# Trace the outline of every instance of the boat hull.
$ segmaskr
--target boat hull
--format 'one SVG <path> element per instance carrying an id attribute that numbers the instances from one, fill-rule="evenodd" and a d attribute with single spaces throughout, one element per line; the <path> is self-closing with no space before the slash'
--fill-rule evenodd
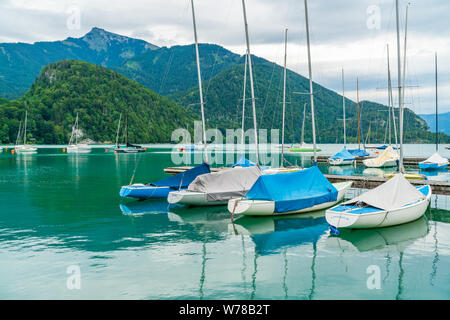
<path id="1" fill-rule="evenodd" d="M 222 205 L 226 204 L 229 200 L 217 201 L 208 201 L 207 193 L 189 191 L 187 190 L 182 190 L 178 191 L 174 191 L 170 192 L 167 199 L 170 204 L 181 204 L 191 206 L 207 206 Z"/>
<path id="2" fill-rule="evenodd" d="M 428 163 L 419 163 L 419 168 L 423 170 L 438 170 L 447 168 L 448 164 Z"/>
<path id="3" fill-rule="evenodd" d="M 74 145 L 72 146 L 68 146 L 66 150 L 67 153 L 90 153 L 92 148 L 87 145 Z"/>
<path id="4" fill-rule="evenodd" d="M 126 154 L 130 154 L 141 153 L 147 151 L 144 149 L 125 149 L 119 148 L 121 149 L 115 149 L 114 152 L 117 153 Z"/>
<path id="5" fill-rule="evenodd" d="M 35 153 L 37 152 L 37 148 L 36 147 L 28 146 L 18 146 L 14 149 L 16 153 Z"/>
<path id="6" fill-rule="evenodd" d="M 429 188 L 426 199 L 417 202 L 412 204 L 401 207 L 397 209 L 388 211 L 379 209 L 373 212 L 356 214 L 356 213 L 335 211 L 337 207 L 332 208 L 326 211 L 326 219 L 329 224 L 336 228 L 345 228 L 356 229 L 373 228 L 393 226 L 410 222 L 418 219 L 423 216 L 430 202 L 432 193 L 431 187 L 427 185 L 425 187 Z"/>
<path id="7" fill-rule="evenodd" d="M 373 168 L 392 167 L 396 167 L 397 165 L 398 160 L 394 159 L 390 160 L 388 160 L 380 164 L 373 163 L 371 160 L 373 159 L 365 159 L 364 161 L 363 159 L 363 163 L 366 167 Z"/>
<path id="8" fill-rule="evenodd" d="M 328 158 L 327 161 L 330 165 L 341 166 L 348 165 L 352 165 L 354 164 L 356 160 L 346 160 L 339 158 L 336 159 Z"/>
<path id="9" fill-rule="evenodd" d="M 338 194 L 337 199 L 333 201 L 315 205 L 311 207 L 306 208 L 299 210 L 284 212 L 275 212 L 275 201 L 259 200 L 248 200 L 240 198 L 236 198 L 228 200 L 228 209 L 230 213 L 237 214 L 241 214 L 251 216 L 275 216 L 295 214 L 309 212 L 313 211 L 322 210 L 330 207 L 341 201 L 344 197 L 346 192 L 351 186 L 353 182 L 349 181 L 351 182 L 336 183 L 332 185 L 338 190 Z"/>
<path id="10" fill-rule="evenodd" d="M 119 193 L 121 197 L 127 197 L 139 199 L 162 198 L 166 198 L 173 189 L 169 187 L 162 187 L 148 186 L 141 184 L 133 184 L 135 185 L 122 186 Z"/>

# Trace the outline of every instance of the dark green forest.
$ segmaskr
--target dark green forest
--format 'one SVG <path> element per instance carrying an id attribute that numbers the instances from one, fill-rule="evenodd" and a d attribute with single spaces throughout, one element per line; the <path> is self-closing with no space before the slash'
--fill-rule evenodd
<path id="1" fill-rule="evenodd" d="M 28 109 L 28 132 L 27 139 L 36 143 L 55 144 L 62 144 L 68 142 L 77 111 L 79 115 L 79 126 L 85 137 L 100 142 L 114 142 L 120 115 L 122 112 L 122 125 L 126 113 L 128 114 L 129 132 L 129 140 L 140 142 L 170 142 L 171 133 L 175 129 L 193 121 L 193 117 L 185 110 L 166 98 L 158 95 L 134 81 L 106 68 L 79 61 L 65 60 L 45 67 L 25 95 L 15 101 L 0 100 L 0 143 L 11 143 L 15 142 L 20 122 Z"/>

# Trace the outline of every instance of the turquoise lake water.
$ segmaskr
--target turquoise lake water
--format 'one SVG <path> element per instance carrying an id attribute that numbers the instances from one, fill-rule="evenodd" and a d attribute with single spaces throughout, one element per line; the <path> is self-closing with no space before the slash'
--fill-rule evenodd
<path id="1" fill-rule="evenodd" d="M 239 217 L 233 226 L 230 222 L 230 215 L 224 206 L 201 208 L 168 207 L 166 200 L 133 201 L 119 198 L 120 186 L 128 184 L 134 174 L 133 182 L 150 182 L 166 176 L 162 169 L 172 165 L 170 149 L 160 146 L 149 146 L 146 153 L 136 155 L 105 152 L 105 147 L 96 148 L 89 154 L 76 155 L 63 153 L 60 146 L 47 146 L 30 155 L 13 155 L 8 151 L 0 152 L 0 299 L 450 299 L 450 196 L 433 195 L 430 207 L 423 218 L 408 224 L 387 228 L 344 232 L 338 237 L 330 236 L 323 212 L 272 218 Z M 325 173 L 369 175 L 381 174 L 361 167 L 329 167 L 320 163 L 319 168 Z M 406 145 L 406 156 L 428 157 L 435 150 L 433 145 Z M 310 154 L 287 154 L 288 162 L 311 166 Z M 79 289 L 68 286 L 74 265 L 79 271 Z M 447 170 L 429 174 L 429 178 L 449 182 Z M 323 154 L 331 154 L 341 149 L 341 145 L 321 145 Z M 379 276 L 379 289 L 371 286 L 374 274 Z M 362 190 L 350 189 L 347 198 L 358 194 Z M 450 152 L 442 149 L 441 155 L 449 157 Z M 407 167 L 409 172 L 420 172 L 414 167 Z"/>

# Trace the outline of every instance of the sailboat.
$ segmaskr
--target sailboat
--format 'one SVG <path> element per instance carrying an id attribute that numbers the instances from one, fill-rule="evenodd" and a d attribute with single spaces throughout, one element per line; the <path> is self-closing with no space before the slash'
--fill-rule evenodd
<path id="1" fill-rule="evenodd" d="M 430 185 L 426 185 L 415 187 L 405 178 L 403 162 L 403 118 L 404 84 L 402 92 L 402 81 L 400 55 L 399 24 L 398 0 L 396 0 L 397 42 L 398 74 L 398 90 L 400 121 L 399 137 L 400 145 L 399 173 L 381 185 L 371 190 L 364 193 L 357 197 L 332 208 L 326 211 L 326 220 L 331 226 L 331 230 L 337 234 L 339 228 L 371 228 L 391 226 L 405 223 L 413 221 L 423 216 L 431 200 L 432 192 Z"/>
<path id="2" fill-rule="evenodd" d="M 79 117 L 77 112 L 75 123 L 72 127 L 72 131 L 68 147 L 67 148 L 67 153 L 87 153 L 91 152 L 91 148 L 89 145 L 85 144 L 79 144 L 78 141 L 79 128 L 78 127 L 78 121 Z"/>
<path id="3" fill-rule="evenodd" d="M 19 126 L 19 130 L 18 135 L 16 140 L 16 144 L 14 149 L 16 153 L 35 153 L 37 150 L 37 148 L 26 144 L 27 132 L 27 110 L 26 110 L 24 122 L 23 133 L 23 145 L 18 145 L 19 141 L 20 141 L 21 131 L 20 124 Z"/>
<path id="4" fill-rule="evenodd" d="M 342 68 L 342 83 L 343 95 L 342 93 L 343 101 L 343 117 L 344 139 L 344 148 L 339 152 L 327 159 L 328 163 L 331 165 L 350 165 L 355 163 L 356 161 L 356 157 L 347 151 L 346 146 L 346 125 L 345 120 L 346 122 L 345 115 L 346 117 L 345 110 L 345 97 L 344 76 L 344 71 Z"/>
<path id="5" fill-rule="evenodd" d="M 312 117 L 312 123 L 314 162 L 313 167 L 298 171 L 268 175 L 261 175 L 249 191 L 243 197 L 239 198 L 230 199 L 228 203 L 228 210 L 232 213 L 232 217 L 236 214 L 253 215 L 257 216 L 266 215 L 281 215 L 299 213 L 319 210 L 330 207 L 342 200 L 346 192 L 353 183 L 349 182 L 331 184 L 317 167 L 316 138 L 315 130 L 314 101 L 311 61 L 308 17 L 307 0 L 304 0 L 308 56 L 309 80 L 310 85 L 309 89 Z"/>
<path id="6" fill-rule="evenodd" d="M 251 57 L 248 33 L 248 27 L 245 8 L 245 0 L 242 0 L 246 35 L 248 64 L 250 80 L 252 101 L 254 126 L 255 132 L 256 160 L 256 166 L 253 166 L 250 162 L 242 161 L 243 166 L 238 165 L 233 168 L 223 170 L 219 172 L 210 173 L 199 176 L 190 184 L 186 190 L 174 191 L 169 193 L 168 200 L 169 204 L 180 204 L 205 206 L 226 204 L 228 200 L 234 197 L 241 196 L 247 192 L 262 173 L 259 164 L 259 152 L 257 136 L 256 117 Z M 200 98 L 202 106 L 203 104 L 199 56 L 198 51 L 197 38 L 193 0 L 191 0 L 196 50 Z M 206 140 L 206 134 L 204 134 L 204 143 Z"/>
<path id="7" fill-rule="evenodd" d="M 448 159 L 444 158 L 438 154 L 438 148 L 439 144 L 438 137 L 438 99 L 437 90 L 438 92 L 437 85 L 437 53 L 435 53 L 435 95 L 436 117 L 436 152 L 432 156 L 425 160 L 419 163 L 419 168 L 422 170 L 430 170 L 443 169 L 447 167 L 449 163 Z"/>
<path id="8" fill-rule="evenodd" d="M 114 150 L 115 153 L 138 153 L 145 152 L 147 148 L 144 148 L 138 145 L 134 145 L 129 143 L 128 140 L 128 113 L 126 113 L 125 135 L 125 146 L 120 146 L 117 142 L 117 138 L 116 141 L 116 146 Z"/>
<path id="9" fill-rule="evenodd" d="M 314 152 L 314 150 L 318 152 L 322 151 L 321 150 L 320 148 L 316 146 L 315 150 L 313 146 L 313 145 L 305 143 L 304 138 L 304 131 L 306 115 L 306 104 L 305 102 L 304 106 L 302 124 L 301 141 L 300 145 L 296 145 L 294 144 L 295 140 L 295 136 L 289 149 L 290 152 Z"/>
<path id="10" fill-rule="evenodd" d="M 186 189 L 199 175 L 206 174 L 211 172 L 208 164 L 205 163 L 188 170 L 177 174 L 171 177 L 165 178 L 156 182 L 144 184 L 139 183 L 125 186 L 122 186 L 119 194 L 122 197 L 127 197 L 140 199 L 159 198 L 167 198 L 167 197 L 171 191 Z"/>
<path id="11" fill-rule="evenodd" d="M 348 152 L 358 158 L 368 157 L 370 155 L 366 150 L 362 150 L 361 148 L 360 137 L 361 136 L 360 131 L 360 117 L 359 98 L 359 84 L 358 77 L 356 81 L 357 91 L 357 115 L 358 135 L 358 149 L 349 149 Z"/>

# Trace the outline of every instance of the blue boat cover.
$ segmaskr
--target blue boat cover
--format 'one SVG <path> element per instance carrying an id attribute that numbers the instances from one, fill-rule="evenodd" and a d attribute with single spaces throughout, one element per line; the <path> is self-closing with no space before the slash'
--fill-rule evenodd
<path id="1" fill-rule="evenodd" d="M 352 160 L 354 160 L 356 159 L 354 155 L 350 154 L 347 150 L 345 146 L 342 150 L 331 157 L 329 158 L 334 159 Z"/>
<path id="2" fill-rule="evenodd" d="M 165 178 L 154 183 L 150 183 L 149 185 L 160 187 L 168 187 L 176 189 L 181 188 L 185 188 L 198 176 L 202 174 L 211 173 L 210 168 L 208 164 L 204 163 L 200 165 L 186 171 L 167 178 Z"/>
<path id="3" fill-rule="evenodd" d="M 299 210 L 323 203 L 337 200 L 338 191 L 325 177 L 315 164 L 313 167 L 298 171 L 267 175 L 261 175 L 246 195 L 245 198 L 251 200 L 262 200 L 275 201 L 275 208 L 274 212 L 287 212 Z"/>
<path id="4" fill-rule="evenodd" d="M 366 157 L 370 155 L 367 151 L 360 149 L 354 149 L 352 150 L 348 150 L 349 153 L 356 157 Z"/>
<path id="5" fill-rule="evenodd" d="M 250 161 L 243 156 L 242 156 L 232 165 L 233 169 L 235 166 L 245 167 L 249 167 L 257 165 L 256 164 Z"/>

